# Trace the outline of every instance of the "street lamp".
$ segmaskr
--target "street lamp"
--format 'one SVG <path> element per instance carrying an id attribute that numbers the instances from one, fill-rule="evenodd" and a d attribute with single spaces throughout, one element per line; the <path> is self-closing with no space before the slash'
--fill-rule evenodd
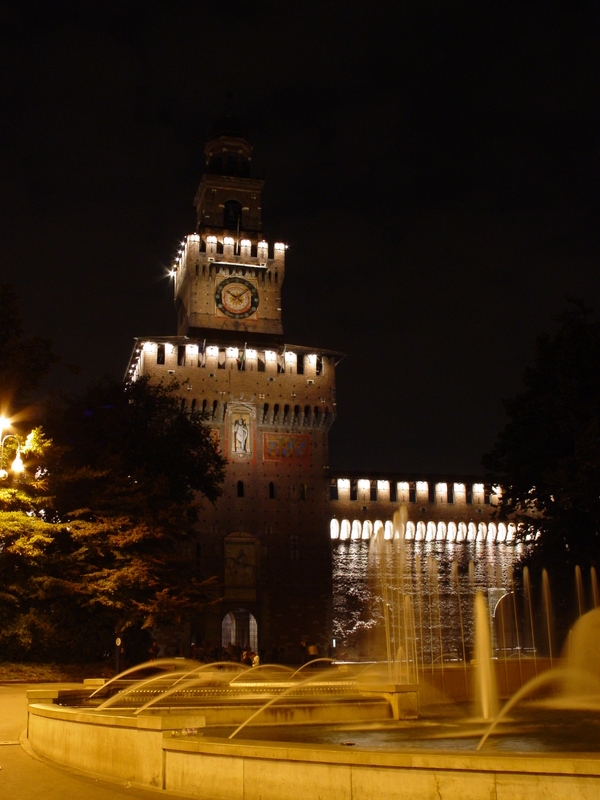
<path id="1" fill-rule="evenodd" d="M 21 458 L 20 449 L 21 444 L 19 438 L 13 434 L 8 434 L 2 438 L 2 430 L 9 425 L 11 421 L 0 415 L 0 480 L 4 480 L 8 477 L 8 473 L 4 468 L 4 444 L 6 440 L 11 438 L 16 440 L 17 444 L 17 454 L 11 466 L 12 471 L 16 473 L 20 473 L 25 469 Z"/>

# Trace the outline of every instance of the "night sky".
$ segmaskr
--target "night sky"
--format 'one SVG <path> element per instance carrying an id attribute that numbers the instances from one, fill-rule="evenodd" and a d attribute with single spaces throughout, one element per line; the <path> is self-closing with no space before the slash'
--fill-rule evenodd
<path id="1" fill-rule="evenodd" d="M 338 373 L 338 418 L 331 432 L 331 467 L 338 469 L 473 474 L 505 421 L 501 400 L 518 392 L 539 332 L 552 331 L 568 297 L 581 297 L 596 309 L 600 306 L 598 14 L 596 2 L 399 2 L 391 19 L 379 3 L 156 3 L 123 1 L 95 3 L 13 3 L 0 6 L 1 112 L 0 116 L 1 278 L 16 286 L 29 332 L 51 337 L 63 362 L 48 385 L 79 388 L 107 373 L 122 377 L 136 336 L 171 335 L 177 332 L 171 284 L 166 275 L 182 237 L 195 229 L 193 198 L 204 168 L 203 149 L 215 120 L 228 110 L 245 121 L 254 149 L 253 174 L 266 180 L 262 210 L 266 239 L 289 243 L 283 298 L 285 341 L 345 351 Z M 74 378 L 66 365 L 82 367 Z"/>

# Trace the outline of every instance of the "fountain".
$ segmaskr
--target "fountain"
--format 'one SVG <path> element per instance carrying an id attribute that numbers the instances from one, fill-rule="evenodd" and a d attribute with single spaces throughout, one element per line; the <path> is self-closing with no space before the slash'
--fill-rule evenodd
<path id="1" fill-rule="evenodd" d="M 471 559 L 461 566 L 456 554 L 449 562 L 433 552 L 415 552 L 402 534 L 407 517 L 401 510 L 394 518 L 393 534 L 374 536 L 369 544 L 371 612 L 382 625 L 365 625 L 372 651 L 384 657 L 364 663 L 321 659 L 297 669 L 273 664 L 250 669 L 228 661 L 204 665 L 180 659 L 144 663 L 106 683 L 73 690 L 34 690 L 29 693 L 28 736 L 34 750 L 54 762 L 88 772 L 196 797 L 283 798 L 300 793 L 310 798 L 474 797 L 593 798 L 600 792 L 600 616 L 595 570 L 590 573 L 593 609 L 586 611 L 582 571 L 576 571 L 577 621 L 569 638 L 568 655 L 558 659 L 551 631 L 550 584 L 546 573 L 542 579 L 542 610 L 537 627 L 547 634 L 548 657 L 536 652 L 536 628 L 529 572 L 524 570 L 522 583 L 524 619 L 520 625 L 513 570 L 482 569 Z M 450 638 L 448 622 L 453 621 L 459 639 Z M 494 606 L 487 606 L 482 577 Z M 499 686 L 506 702 L 499 714 Z M 522 653 L 525 640 L 530 642 L 531 656 Z"/>

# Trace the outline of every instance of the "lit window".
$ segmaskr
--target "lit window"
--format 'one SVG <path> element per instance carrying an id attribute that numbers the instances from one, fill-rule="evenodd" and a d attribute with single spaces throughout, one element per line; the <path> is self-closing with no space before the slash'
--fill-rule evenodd
<path id="1" fill-rule="evenodd" d="M 237 358 L 238 356 L 238 348 L 232 347 L 228 347 L 226 350 L 226 354 L 227 358 Z"/>
<path id="2" fill-rule="evenodd" d="M 252 349 L 248 349 L 246 352 L 246 358 L 249 360 L 256 360 L 257 358 L 257 351 Z"/>
<path id="3" fill-rule="evenodd" d="M 428 483 L 425 481 L 417 481 L 416 486 L 417 491 L 419 494 L 423 494 L 427 493 L 428 489 Z"/>
<path id="4" fill-rule="evenodd" d="M 206 349 L 207 356 L 213 358 L 217 358 L 219 353 L 219 349 L 218 346 L 208 346 Z"/>
<path id="5" fill-rule="evenodd" d="M 361 479 L 359 480 L 358 481 L 358 486 L 359 490 L 363 491 L 367 491 L 370 487 L 370 481 L 366 479 Z"/>
<path id="6" fill-rule="evenodd" d="M 269 350 L 265 351 L 265 361 L 270 362 L 275 362 L 277 357 L 275 352 L 273 351 Z"/>

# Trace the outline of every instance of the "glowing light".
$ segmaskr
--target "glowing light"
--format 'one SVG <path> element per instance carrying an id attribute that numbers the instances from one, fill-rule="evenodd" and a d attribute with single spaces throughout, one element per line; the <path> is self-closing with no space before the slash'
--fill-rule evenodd
<path id="1" fill-rule="evenodd" d="M 474 493 L 479 494 L 483 494 L 484 490 L 484 485 L 481 483 L 475 483 L 472 488 L 473 492 Z"/>
<path id="2" fill-rule="evenodd" d="M 223 241 L 224 245 L 231 245 L 231 247 L 234 243 L 234 241 L 233 237 L 224 237 Z"/>
<path id="3" fill-rule="evenodd" d="M 447 492 L 447 484 L 445 483 L 437 483 L 436 486 L 436 494 L 440 494 L 445 495 Z"/>
<path id="4" fill-rule="evenodd" d="M 369 490 L 370 486 L 370 481 L 367 479 L 359 479 L 358 482 L 358 489 L 364 491 L 365 491 Z"/>
<path id="5" fill-rule="evenodd" d="M 0 435 L 4 428 L 9 426 L 10 424 L 10 419 L 7 418 L 2 415 L 1 417 L 0 415 Z"/>
<path id="6" fill-rule="evenodd" d="M 216 245 L 217 243 L 217 237 L 213 235 L 209 235 L 211 236 L 207 236 L 206 239 L 207 244 L 212 244 Z"/>
<path id="7" fill-rule="evenodd" d="M 287 248 L 286 247 L 284 243 L 276 242 L 274 245 L 274 249 L 277 251 L 283 251 Z"/>
<path id="8" fill-rule="evenodd" d="M 315 354 L 310 354 L 306 356 L 308 363 L 311 367 L 316 367 L 317 359 L 317 355 Z"/>
<path id="9" fill-rule="evenodd" d="M 208 346 L 206 349 L 207 356 L 213 358 L 217 358 L 218 356 L 219 350 L 218 346 Z"/>
<path id="10" fill-rule="evenodd" d="M 349 490 L 350 488 L 350 480 L 348 479 L 338 479 L 337 483 L 338 485 L 338 491 Z"/>
<path id="11" fill-rule="evenodd" d="M 367 540 L 371 537 L 373 530 L 373 526 L 371 520 L 365 520 L 363 524 L 362 535 L 362 540 Z"/>
<path id="12" fill-rule="evenodd" d="M 454 495 L 464 496 L 465 494 L 465 484 L 463 483 L 454 483 Z"/>
<path id="13" fill-rule="evenodd" d="M 246 358 L 249 360 L 256 360 L 257 358 L 257 351 L 252 349 L 248 349 L 246 352 Z"/>
<path id="14" fill-rule="evenodd" d="M 277 357 L 276 353 L 274 351 L 266 350 L 265 353 L 265 360 L 268 362 L 275 362 Z"/>
<path id="15" fill-rule="evenodd" d="M 226 354 L 227 358 L 237 358 L 238 356 L 238 348 L 234 347 L 228 347 L 226 350 Z"/>
<path id="16" fill-rule="evenodd" d="M 330 535 L 331 539 L 338 539 L 340 534 L 340 528 L 338 520 L 332 519 L 330 523 Z"/>
<path id="17" fill-rule="evenodd" d="M 15 459 L 12 464 L 11 469 L 16 473 L 20 473 L 24 471 L 24 467 L 19 450 Z"/>
<path id="18" fill-rule="evenodd" d="M 297 360 L 297 356 L 295 352 L 286 351 L 285 356 L 286 363 L 287 362 L 294 362 L 294 364 Z"/>
<path id="19" fill-rule="evenodd" d="M 197 355 L 198 349 L 198 345 L 187 345 L 187 352 L 194 356 Z"/>
<path id="20" fill-rule="evenodd" d="M 351 538 L 353 540 L 357 540 L 361 538 L 362 529 L 359 521 L 357 520 L 352 521 Z"/>
<path id="21" fill-rule="evenodd" d="M 404 492 L 408 492 L 409 490 L 409 483 L 404 481 L 402 482 L 398 482 L 398 487 L 399 491 Z"/>
<path id="22" fill-rule="evenodd" d="M 379 492 L 387 492 L 389 489 L 389 482 L 385 480 L 378 480 L 377 483 L 377 488 Z"/>
<path id="23" fill-rule="evenodd" d="M 350 539 L 350 522 L 347 520 L 342 520 L 340 535 L 340 539 L 345 540 Z"/>
<path id="24" fill-rule="evenodd" d="M 247 239 L 242 239 L 241 242 L 241 246 L 244 247 L 251 247 L 251 240 Z"/>
<path id="25" fill-rule="evenodd" d="M 417 481 L 416 485 L 416 489 L 418 493 L 423 494 L 423 493 L 427 493 L 428 489 L 428 483 L 425 481 Z"/>

